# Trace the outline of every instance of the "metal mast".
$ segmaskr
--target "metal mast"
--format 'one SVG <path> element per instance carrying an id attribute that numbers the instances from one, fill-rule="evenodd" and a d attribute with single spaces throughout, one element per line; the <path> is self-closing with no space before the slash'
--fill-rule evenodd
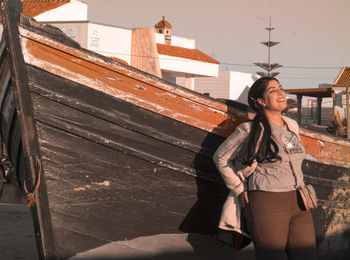
<path id="1" fill-rule="evenodd" d="M 280 43 L 281 42 L 272 42 L 271 39 L 271 32 L 274 28 L 271 27 L 271 16 L 269 19 L 269 27 L 264 29 L 268 30 L 269 34 L 269 40 L 266 42 L 260 42 L 264 45 L 268 47 L 268 58 L 267 63 L 253 63 L 256 65 L 264 69 L 267 72 L 257 72 L 257 74 L 263 77 L 266 76 L 274 77 L 278 75 L 280 73 L 278 72 L 270 72 L 273 70 L 277 68 L 282 67 L 282 65 L 275 63 L 271 64 L 270 62 L 270 58 L 271 48 L 272 47 Z"/>

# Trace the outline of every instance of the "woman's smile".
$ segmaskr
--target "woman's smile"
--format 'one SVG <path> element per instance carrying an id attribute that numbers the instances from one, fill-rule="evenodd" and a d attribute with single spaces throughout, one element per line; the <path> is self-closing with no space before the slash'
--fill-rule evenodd
<path id="1" fill-rule="evenodd" d="M 286 94 L 283 88 L 278 81 L 272 80 L 269 82 L 263 97 L 264 97 L 261 103 L 263 106 L 265 110 L 276 111 L 283 111 L 287 106 L 286 98 Z"/>

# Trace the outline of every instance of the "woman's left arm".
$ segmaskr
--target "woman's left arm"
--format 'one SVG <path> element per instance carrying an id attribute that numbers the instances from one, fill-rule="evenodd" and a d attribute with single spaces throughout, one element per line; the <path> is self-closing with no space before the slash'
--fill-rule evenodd
<path id="1" fill-rule="evenodd" d="M 247 126 L 248 128 L 247 122 L 237 127 L 233 134 L 230 135 L 221 145 L 214 154 L 213 159 L 226 185 L 233 193 L 237 197 L 243 192 L 245 188 L 243 183 L 241 179 L 238 175 L 238 173 L 234 167 L 232 162 L 236 156 L 240 149 L 243 143 L 246 139 L 248 135 Z"/>

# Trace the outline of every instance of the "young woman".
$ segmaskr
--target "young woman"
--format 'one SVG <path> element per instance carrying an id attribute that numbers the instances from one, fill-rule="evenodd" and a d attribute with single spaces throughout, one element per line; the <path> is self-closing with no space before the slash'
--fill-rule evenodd
<path id="1" fill-rule="evenodd" d="M 244 123 L 237 127 L 233 134 L 219 147 L 214 156 L 214 160 L 227 186 L 233 195 L 237 197 L 246 217 L 248 231 L 253 241 L 257 259 L 306 259 L 310 260 L 317 259 L 314 228 L 311 212 L 302 207 L 297 191 L 298 186 L 303 185 L 303 177 L 297 179 L 285 150 L 287 148 L 294 163 L 300 172 L 305 153 L 304 148 L 299 138 L 299 127 L 295 121 L 282 115 L 282 111 L 286 108 L 286 95 L 278 80 L 270 77 L 264 77 L 259 79 L 252 85 L 248 94 L 248 101 L 250 108 L 256 112 L 255 120 Z M 243 171 L 237 170 L 238 161 L 247 168 Z"/>

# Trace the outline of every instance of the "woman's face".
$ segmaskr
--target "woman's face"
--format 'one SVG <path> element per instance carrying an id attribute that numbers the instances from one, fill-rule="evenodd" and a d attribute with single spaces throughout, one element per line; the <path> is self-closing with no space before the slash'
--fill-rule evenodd
<path id="1" fill-rule="evenodd" d="M 258 99 L 258 102 L 263 106 L 265 110 L 282 112 L 287 106 L 287 101 L 286 94 L 279 82 L 274 80 L 270 80 L 272 81 L 269 81 L 266 89 L 263 95 L 263 98 Z"/>

